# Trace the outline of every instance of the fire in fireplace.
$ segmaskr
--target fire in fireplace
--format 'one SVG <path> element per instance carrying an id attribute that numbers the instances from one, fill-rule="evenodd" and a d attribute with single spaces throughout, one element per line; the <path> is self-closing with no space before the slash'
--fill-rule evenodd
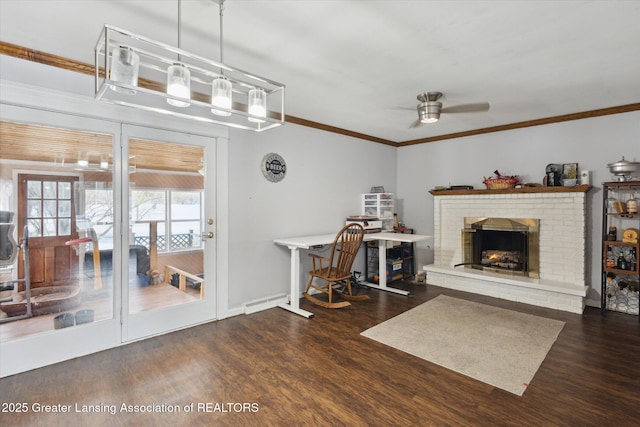
<path id="1" fill-rule="evenodd" d="M 535 278 L 539 277 L 539 220 L 530 218 L 487 218 L 465 217 L 462 233 L 462 249 L 463 261 L 460 265 L 473 268 L 522 275 Z"/>

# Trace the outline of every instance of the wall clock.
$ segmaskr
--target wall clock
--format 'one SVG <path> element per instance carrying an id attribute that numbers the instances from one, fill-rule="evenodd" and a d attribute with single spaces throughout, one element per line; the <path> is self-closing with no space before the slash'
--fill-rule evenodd
<path id="1" fill-rule="evenodd" d="M 263 158 L 261 164 L 261 168 L 262 172 L 266 179 L 272 182 L 278 182 L 285 178 L 286 172 L 286 163 L 284 159 L 279 154 L 275 153 L 267 153 Z"/>

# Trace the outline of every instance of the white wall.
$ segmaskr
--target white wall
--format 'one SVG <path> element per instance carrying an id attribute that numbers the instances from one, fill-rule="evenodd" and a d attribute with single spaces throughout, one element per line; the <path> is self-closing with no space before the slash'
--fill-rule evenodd
<path id="1" fill-rule="evenodd" d="M 398 197 L 403 203 L 403 220 L 421 234 L 433 234 L 433 197 L 427 192 L 436 186 L 463 185 L 472 185 L 476 188 L 483 188 L 483 176 L 490 177 L 496 169 L 506 175 L 519 175 L 524 182 L 542 182 L 546 165 L 550 163 L 579 163 L 579 170 L 591 170 L 591 183 L 594 187 L 587 195 L 587 284 L 592 287 L 587 296 L 590 304 L 598 304 L 600 289 L 602 198 L 602 182 L 612 180 L 606 164 L 618 161 L 624 156 L 627 160 L 640 161 L 640 111 L 520 129 L 403 147 L 398 150 Z M 433 262 L 433 250 L 424 250 L 417 253 L 419 267 Z"/>
<path id="2" fill-rule="evenodd" d="M 276 246 L 272 241 L 277 238 L 337 232 L 344 225 L 346 215 L 360 214 L 360 194 L 368 192 L 372 186 L 384 186 L 386 191 L 396 192 L 396 148 L 291 124 L 282 127 L 259 134 L 232 130 L 230 134 L 229 153 L 229 209 L 230 213 L 229 282 L 229 308 L 235 308 L 247 302 L 279 294 L 289 293 L 290 279 L 289 275 L 290 253 L 286 247 Z M 263 156 L 269 152 L 279 153 L 285 160 L 288 169 L 285 178 L 277 184 L 264 179 L 260 167 Z M 309 269 L 304 250 L 301 257 L 305 263 L 301 269 L 304 275 Z"/>

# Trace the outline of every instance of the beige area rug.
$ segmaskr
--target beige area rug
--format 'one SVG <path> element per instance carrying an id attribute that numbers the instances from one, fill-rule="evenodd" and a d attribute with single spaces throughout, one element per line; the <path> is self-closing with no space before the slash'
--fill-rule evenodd
<path id="1" fill-rule="evenodd" d="M 434 299 L 362 332 L 364 336 L 465 375 L 521 396 L 528 386 L 564 326 L 563 322 L 441 295 Z"/>

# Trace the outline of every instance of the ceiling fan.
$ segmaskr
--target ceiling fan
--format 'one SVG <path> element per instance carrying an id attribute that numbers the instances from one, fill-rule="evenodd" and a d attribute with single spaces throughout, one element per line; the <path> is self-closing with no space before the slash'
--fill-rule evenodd
<path id="1" fill-rule="evenodd" d="M 450 107 L 442 107 L 442 103 L 438 100 L 444 95 L 440 92 L 425 92 L 418 95 L 417 98 L 421 103 L 417 105 L 418 119 L 410 126 L 413 128 L 425 123 L 434 123 L 438 121 L 441 113 L 461 113 L 484 112 L 489 110 L 490 106 L 488 102 L 467 104 L 462 104 Z"/>

